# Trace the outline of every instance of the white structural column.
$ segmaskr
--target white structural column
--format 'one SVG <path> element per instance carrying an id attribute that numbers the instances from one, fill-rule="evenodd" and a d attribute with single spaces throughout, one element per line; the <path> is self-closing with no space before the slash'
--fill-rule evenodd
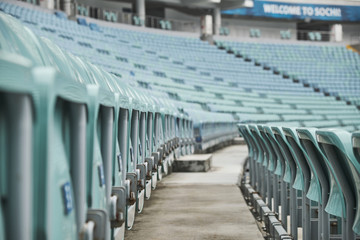
<path id="1" fill-rule="evenodd" d="M 54 4 L 55 4 L 54 0 L 42 0 L 39 2 L 41 7 L 53 10 L 54 8 Z"/>
<path id="2" fill-rule="evenodd" d="M 220 31 L 221 23 L 221 11 L 220 7 L 216 7 L 215 9 L 214 7 L 213 14 L 213 34 L 215 35 L 219 35 Z"/>
<path id="3" fill-rule="evenodd" d="M 135 0 L 136 2 L 136 13 L 139 18 L 140 19 L 142 23 L 141 23 L 144 27 L 145 23 L 145 0 Z"/>
<path id="4" fill-rule="evenodd" d="M 74 7 L 73 4 L 73 0 L 60 0 L 60 9 L 62 10 L 69 16 L 73 14 L 72 8 Z"/>

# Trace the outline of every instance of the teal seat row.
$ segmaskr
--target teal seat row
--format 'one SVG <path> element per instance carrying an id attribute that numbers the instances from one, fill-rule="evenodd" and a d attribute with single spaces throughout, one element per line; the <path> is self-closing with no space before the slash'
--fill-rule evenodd
<path id="1" fill-rule="evenodd" d="M 122 238 L 126 229 L 132 229 L 136 212 L 142 212 L 144 200 L 150 198 L 151 191 L 164 174 L 168 173 L 173 161 L 181 155 L 193 153 L 194 147 L 192 120 L 167 99 L 152 97 L 121 82 L 119 78 L 88 62 L 64 51 L 47 39 L 37 37 L 13 18 L 0 12 L 0 68 L 2 73 L 0 77 L 0 143 L 1 201 L 0 210 L 1 218 L 0 239 L 77 239 L 84 235 L 92 239 L 103 239 Z"/>
<path id="2" fill-rule="evenodd" d="M 302 239 L 329 239 L 333 238 L 346 239 L 355 239 L 360 233 L 359 189 L 360 171 L 360 134 L 356 132 L 352 134 L 344 130 L 335 129 L 321 130 L 313 128 L 279 127 L 264 125 L 244 125 L 239 125 L 239 129 L 249 148 L 249 178 L 248 182 L 261 196 L 273 213 L 279 214 L 283 227 L 294 239 L 298 239 L 298 228 L 302 228 Z"/>

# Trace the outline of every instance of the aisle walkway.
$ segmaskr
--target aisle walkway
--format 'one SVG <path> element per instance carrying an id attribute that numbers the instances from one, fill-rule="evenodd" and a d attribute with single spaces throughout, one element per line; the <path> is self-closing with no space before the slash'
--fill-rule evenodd
<path id="1" fill-rule="evenodd" d="M 136 217 L 135 224 L 132 230 L 127 232 L 125 240 L 132 239 L 167 240 L 207 240 L 229 240 L 233 239 L 242 240 L 250 240 L 263 239 L 253 217 L 249 211 L 238 188 L 235 184 L 243 162 L 247 154 L 247 150 L 246 146 L 230 146 L 213 154 L 213 167 L 211 171 L 207 173 L 173 173 L 160 182 L 157 189 L 153 192 L 152 199 L 146 202 L 143 213 Z"/>

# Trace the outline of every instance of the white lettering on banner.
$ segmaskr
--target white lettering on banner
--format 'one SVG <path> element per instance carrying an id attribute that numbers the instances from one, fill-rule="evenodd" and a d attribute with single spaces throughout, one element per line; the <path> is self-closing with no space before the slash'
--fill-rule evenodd
<path id="1" fill-rule="evenodd" d="M 305 16 L 313 16 L 314 14 L 314 9 L 311 7 L 302 7 L 302 14 Z"/>
<path id="2" fill-rule="evenodd" d="M 342 16 L 341 12 L 341 8 L 321 7 L 302 6 L 290 5 L 267 4 L 266 4 L 264 2 L 263 7 L 264 13 L 274 14 L 289 15 L 293 15 L 310 17 L 314 16 L 331 17 L 340 17 Z"/>
<path id="3" fill-rule="evenodd" d="M 339 8 L 328 8 L 320 7 L 316 7 L 315 10 L 315 16 L 319 16 L 336 17 L 341 17 L 341 9 Z"/>
<path id="4" fill-rule="evenodd" d="M 281 5 L 271 4 L 263 4 L 263 8 L 265 13 L 275 14 L 290 15 L 301 15 L 301 10 L 300 6 Z"/>

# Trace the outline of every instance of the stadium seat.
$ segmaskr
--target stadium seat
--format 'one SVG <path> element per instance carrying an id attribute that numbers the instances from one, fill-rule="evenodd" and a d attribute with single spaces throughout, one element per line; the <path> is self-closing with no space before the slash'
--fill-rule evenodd
<path id="1" fill-rule="evenodd" d="M 310 167 L 307 162 L 306 157 L 301 148 L 299 140 L 297 136 L 296 128 L 283 127 L 283 130 L 289 150 L 293 157 L 297 166 L 297 173 L 298 177 L 301 173 L 303 181 L 300 187 L 302 197 L 301 202 L 301 219 L 301 223 L 298 224 L 302 226 L 302 233 L 303 231 L 302 237 L 305 239 L 312 239 L 318 237 L 318 233 L 315 229 L 316 223 L 311 228 L 311 201 L 307 197 L 307 195 L 318 195 L 318 188 L 312 189 L 312 192 L 309 192 L 310 188 L 310 184 L 312 180 L 311 175 Z M 316 201 L 318 199 L 315 197 Z"/>
<path id="2" fill-rule="evenodd" d="M 115 22 L 117 22 L 117 15 L 115 13 L 106 11 L 104 9 L 104 16 L 106 21 Z"/>
<path id="3" fill-rule="evenodd" d="M 220 35 L 227 36 L 230 34 L 229 28 L 225 27 L 220 27 L 219 32 Z"/>
<path id="4" fill-rule="evenodd" d="M 89 26 L 91 30 L 96 31 L 100 31 L 100 29 L 98 25 L 94 23 L 90 23 Z"/>
<path id="5" fill-rule="evenodd" d="M 143 26 L 144 24 L 145 23 L 141 20 L 143 19 L 141 19 L 137 16 L 133 16 L 133 22 L 135 26 Z"/>
<path id="6" fill-rule="evenodd" d="M 258 128 L 263 140 L 267 147 L 268 151 L 268 158 L 269 162 L 267 170 L 269 171 L 268 180 L 267 180 L 270 186 L 268 187 L 269 191 L 269 198 L 268 204 L 271 209 L 275 212 L 279 212 L 279 197 L 278 195 L 279 191 L 278 186 L 279 181 L 275 171 L 277 166 L 277 154 L 270 140 L 268 135 L 266 133 L 266 126 L 260 125 L 258 125 Z"/>
<path id="7" fill-rule="evenodd" d="M 162 29 L 166 29 L 166 21 L 165 20 L 160 20 L 159 22 L 161 30 Z"/>
<path id="8" fill-rule="evenodd" d="M 283 39 L 291 39 L 291 34 L 290 30 L 281 30 L 280 33 L 280 38 Z"/>
<path id="9" fill-rule="evenodd" d="M 85 16 L 89 16 L 89 13 L 87 8 L 83 6 L 77 6 L 77 12 L 81 15 Z"/>
<path id="10" fill-rule="evenodd" d="M 86 19 L 84 18 L 77 18 L 77 21 L 79 25 L 87 26 L 88 25 Z"/>
<path id="11" fill-rule="evenodd" d="M 55 11 L 54 15 L 55 13 L 55 17 L 56 16 L 61 19 L 67 19 L 67 16 L 64 12 L 60 11 Z"/>
<path id="12" fill-rule="evenodd" d="M 170 21 L 166 21 L 166 29 L 168 30 L 172 30 L 172 25 Z"/>
<path id="13" fill-rule="evenodd" d="M 322 36 L 320 32 L 316 32 L 314 33 L 315 35 L 315 40 L 317 41 L 321 41 L 322 40 Z"/>
<path id="14" fill-rule="evenodd" d="M 259 191 L 265 200 L 267 198 L 267 202 L 271 202 L 269 196 L 271 191 L 270 189 L 270 185 L 266 183 L 266 179 L 270 178 L 269 177 L 269 172 L 267 171 L 269 158 L 268 160 L 268 150 L 264 141 L 256 125 L 250 124 L 249 127 L 250 134 L 251 134 L 254 140 L 254 141 L 258 148 L 258 153 L 259 153 L 257 162 L 258 164 L 258 171 L 257 173 L 261 175 Z"/>
<path id="15" fill-rule="evenodd" d="M 251 28 L 250 31 L 250 37 L 259 38 L 261 37 L 261 33 L 259 29 L 255 29 Z"/>
<path id="16" fill-rule="evenodd" d="M 255 188 L 253 189 L 257 189 L 259 188 L 260 180 L 259 182 L 260 175 L 258 171 L 258 167 L 257 160 L 259 154 L 259 150 L 257 145 L 255 144 L 254 140 L 250 134 L 248 126 L 246 125 L 241 124 L 240 126 L 239 124 L 239 129 L 242 135 L 246 141 L 248 145 L 249 149 L 249 155 L 250 175 L 250 184 Z"/>
<path id="17" fill-rule="evenodd" d="M 35 128 L 33 107 L 34 101 L 34 94 L 33 79 L 31 75 L 32 69 L 32 65 L 29 60 L 18 55 L 3 51 L 2 48 L 0 56 L 0 63 L 2 74 L 0 78 L 0 97 L 1 101 L 0 108 L 0 124 L 2 135 L 0 148 L 3 153 L 0 158 L 2 180 L 1 189 L 1 198 L 12 200 L 7 202 L 1 201 L 1 230 L 0 234 L 5 240 L 5 237 L 31 239 L 32 233 L 31 226 L 33 219 L 33 214 L 37 212 L 33 208 L 34 203 L 32 190 L 36 184 L 33 164 L 36 162 L 34 150 L 36 150 L 33 143 Z M 29 84 L 29 88 L 22 87 L 27 81 Z M 15 226 L 20 226 L 24 231 L 19 231 Z M 21 204 L 25 198 L 26 200 L 25 204 Z M 19 174 L 23 178 L 17 178 Z"/>
<path id="18" fill-rule="evenodd" d="M 290 218 L 290 232 L 293 237 L 297 240 L 297 228 L 301 226 L 301 222 L 298 221 L 297 213 L 299 208 L 298 206 L 297 191 L 303 189 L 304 185 L 303 186 L 304 181 L 303 176 L 301 169 L 298 168 L 296 163 L 297 159 L 291 153 L 291 149 L 287 143 L 286 138 L 283 131 L 280 127 L 272 127 L 273 132 L 274 130 L 274 135 L 278 145 L 280 146 L 281 153 L 282 153 L 286 163 L 286 168 L 288 168 L 287 173 L 290 176 L 284 176 L 290 185 L 290 199 L 289 204 L 290 208 L 289 212 Z"/>
<path id="19" fill-rule="evenodd" d="M 288 166 L 285 162 L 281 148 L 277 141 L 273 131 L 270 126 L 264 126 L 265 131 L 268 138 L 277 156 L 277 162 L 276 166 L 275 173 L 278 177 L 277 179 L 281 182 L 277 184 L 276 183 L 277 189 L 280 189 L 280 194 L 278 202 L 274 198 L 274 202 L 275 209 L 278 208 L 278 212 L 280 215 L 281 222 L 283 227 L 287 230 L 287 217 L 289 214 L 288 193 L 287 188 L 288 190 L 288 184 L 290 181 L 290 170 Z M 279 203 L 281 207 L 281 211 L 280 212 Z M 278 191 L 276 195 L 279 195 Z"/>

